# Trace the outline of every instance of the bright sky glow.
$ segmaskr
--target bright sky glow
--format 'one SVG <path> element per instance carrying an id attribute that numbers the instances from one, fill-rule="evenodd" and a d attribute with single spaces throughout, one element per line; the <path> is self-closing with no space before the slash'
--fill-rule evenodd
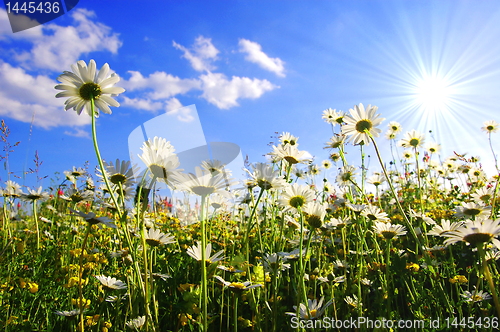
<path id="1" fill-rule="evenodd" d="M 44 25 L 12 34 L 4 8 L 0 11 L 0 114 L 11 130 L 11 143 L 22 141 L 9 158 L 11 168 L 21 184 L 37 185 L 34 174 L 23 176 L 23 172 L 34 168 L 33 159 L 36 150 L 43 162 L 39 175 L 49 177 L 38 185 L 50 186 L 54 174 L 85 163 L 96 164 L 90 137 L 90 117 L 63 110 L 63 100 L 54 98 L 57 76 L 79 60 L 95 59 L 99 68 L 106 62 L 122 78 L 118 85 L 127 90 L 116 99 L 122 105 L 98 119 L 98 138 L 104 160 L 129 159 L 128 138 L 131 132 L 142 124 L 167 111 L 171 120 L 186 123 L 199 118 L 207 142 L 230 142 L 238 145 L 251 162 L 263 161 L 275 133 L 289 132 L 299 138 L 299 149 L 309 151 L 318 164 L 329 155 L 323 146 L 331 136 L 331 127 L 321 119 L 322 111 L 328 108 L 347 111 L 357 103 L 376 105 L 385 119 L 380 128 L 385 132 L 390 121 L 400 121 L 404 132 L 415 129 L 425 134 L 428 142 L 436 141 L 442 145 L 442 161 L 455 152 L 470 156 L 478 154 L 485 169 L 493 163 L 486 136 L 480 129 L 485 120 L 499 120 L 498 93 L 500 86 L 500 8 L 495 1 L 402 1 L 378 0 L 312 2 L 303 0 L 289 2 L 260 0 L 236 1 L 124 1 L 118 6 L 113 1 L 81 2 L 71 12 Z M 359 166 L 359 147 L 350 147 L 347 152 L 350 162 Z M 382 151 L 389 151 L 389 143 L 382 135 L 378 140 Z M 500 138 L 493 136 L 493 148 L 500 152 Z M 370 167 L 377 167 L 373 151 L 367 150 L 371 156 Z M 5 169 L 0 169 L 0 183 L 7 179 Z M 190 113 L 188 105 L 196 105 L 198 115 Z M 172 135 L 177 135 L 175 130 L 165 130 L 165 136 Z M 335 177 L 338 167 L 332 167 L 330 179 Z M 383 159 L 391 160 L 387 152 Z"/>
<path id="2" fill-rule="evenodd" d="M 449 83 L 441 77 L 435 77 L 429 76 L 423 78 L 418 82 L 415 90 L 416 94 L 416 101 L 421 107 L 423 111 L 439 112 L 447 109 L 450 105 L 451 98 L 453 97 L 453 90 Z"/>

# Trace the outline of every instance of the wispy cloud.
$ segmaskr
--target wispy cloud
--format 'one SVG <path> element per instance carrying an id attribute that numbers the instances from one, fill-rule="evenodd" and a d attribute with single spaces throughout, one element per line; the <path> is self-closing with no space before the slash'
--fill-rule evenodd
<path id="1" fill-rule="evenodd" d="M 246 60 L 255 63 L 264 69 L 272 72 L 281 77 L 285 77 L 285 73 L 284 62 L 279 58 L 272 58 L 262 51 L 261 45 L 255 42 L 245 39 L 239 39 L 240 52 L 248 54 L 245 57 Z"/>
<path id="2" fill-rule="evenodd" d="M 173 41 L 173 46 L 178 49 L 184 52 L 183 57 L 187 59 L 191 64 L 192 67 L 197 71 L 211 71 L 217 68 L 211 63 L 216 60 L 219 52 L 217 48 L 213 45 L 210 38 L 206 38 L 202 36 L 197 37 L 193 46 L 189 49 Z"/>
<path id="3" fill-rule="evenodd" d="M 70 136 L 85 138 L 90 138 L 90 133 L 87 131 L 81 128 L 72 128 L 72 130 L 68 130 L 64 131 L 64 134 Z"/>

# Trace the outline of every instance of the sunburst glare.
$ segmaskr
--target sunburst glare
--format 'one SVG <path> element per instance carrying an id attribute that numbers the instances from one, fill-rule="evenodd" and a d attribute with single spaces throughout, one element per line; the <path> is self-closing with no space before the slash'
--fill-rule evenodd
<path id="1" fill-rule="evenodd" d="M 360 78 L 356 87 L 357 91 L 362 91 L 366 102 L 376 105 L 387 120 L 400 122 L 405 131 L 414 129 L 427 135 L 429 141 L 441 144 L 443 157 L 450 155 L 455 151 L 469 157 L 480 156 L 485 169 L 491 160 L 491 153 L 485 144 L 481 144 L 479 133 L 483 122 L 492 119 L 492 110 L 497 103 L 495 99 L 500 73 L 500 44 L 493 42 L 497 37 L 495 23 L 500 17 L 500 12 L 493 12 L 489 20 L 473 21 L 468 15 L 467 6 L 462 4 L 451 7 L 430 5 L 424 9 L 418 8 L 411 14 L 391 16 L 393 29 L 380 29 L 377 22 L 372 22 L 364 31 L 370 30 L 370 35 L 361 34 L 357 35 L 366 45 L 366 49 L 354 54 L 352 73 Z M 443 21 L 442 17 L 448 15 L 450 10 L 454 13 L 450 20 Z M 470 26 L 464 26 L 463 22 L 469 20 Z M 423 21 L 429 22 L 424 26 L 418 23 Z M 370 51 L 370 56 L 366 58 L 366 50 Z"/>
<path id="2" fill-rule="evenodd" d="M 425 75 L 416 82 L 415 93 L 415 102 L 425 111 L 436 112 L 447 109 L 452 101 L 454 90 L 450 82 L 442 77 L 436 76 Z"/>

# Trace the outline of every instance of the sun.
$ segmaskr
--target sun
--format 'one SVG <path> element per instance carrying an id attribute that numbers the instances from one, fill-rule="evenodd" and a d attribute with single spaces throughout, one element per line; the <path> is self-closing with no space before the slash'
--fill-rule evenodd
<path id="1" fill-rule="evenodd" d="M 415 91 L 416 103 L 425 110 L 430 111 L 443 111 L 447 109 L 452 102 L 453 96 L 453 90 L 451 84 L 447 80 L 442 77 L 436 76 L 424 76 L 416 81 Z"/>

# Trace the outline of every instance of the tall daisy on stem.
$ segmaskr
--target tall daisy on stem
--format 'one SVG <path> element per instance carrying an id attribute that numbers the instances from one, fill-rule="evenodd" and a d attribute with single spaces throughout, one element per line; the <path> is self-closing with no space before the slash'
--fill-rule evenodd
<path id="1" fill-rule="evenodd" d="M 491 138 L 491 134 L 497 132 L 500 127 L 500 124 L 493 120 L 491 120 L 484 122 L 483 126 L 481 129 L 486 132 L 487 131 L 490 148 L 494 158 L 495 163 L 495 167 L 497 171 L 496 183 L 495 185 L 494 196 L 492 202 L 492 214 L 490 215 L 494 216 L 495 210 L 496 197 L 497 197 L 499 187 L 499 183 L 498 182 L 500 178 L 500 169 L 498 168 L 498 164 L 496 155 L 493 148 Z"/>
<path id="2" fill-rule="evenodd" d="M 355 105 L 354 109 L 350 109 L 350 115 L 346 115 L 343 119 L 346 124 L 342 128 L 342 134 L 349 136 L 351 136 L 350 141 L 354 144 L 359 144 L 361 149 L 362 169 L 362 176 L 361 189 L 364 194 L 365 171 L 364 162 L 365 157 L 364 152 L 364 145 L 368 145 L 370 142 L 370 136 L 378 137 L 382 130 L 376 127 L 385 119 L 383 118 L 379 118 L 380 114 L 375 114 L 379 107 L 369 105 L 365 108 L 361 102 L 359 105 Z"/>
<path id="3" fill-rule="evenodd" d="M 370 141 L 373 142 L 375 150 L 384 174 L 386 178 L 397 205 L 406 222 L 407 226 L 417 243 L 417 250 L 423 248 L 416 233 L 399 201 L 398 197 L 383 162 L 374 137 L 378 137 L 381 130 L 377 127 L 384 119 L 379 117 L 379 115 L 374 113 L 378 110 L 378 107 L 369 105 L 366 110 L 362 104 L 359 105 L 350 110 L 351 114 L 344 117 L 344 121 L 348 124 L 342 128 L 342 133 L 346 135 L 352 135 L 351 140 L 355 145 L 364 142 L 367 146 Z"/>
<path id="4" fill-rule="evenodd" d="M 123 88 L 113 86 L 120 80 L 119 76 L 114 73 L 110 73 L 110 69 L 107 63 L 97 72 L 95 60 L 90 60 L 88 66 L 83 60 L 79 60 L 76 64 L 72 65 L 72 71 L 65 71 L 56 79 L 63 84 L 55 85 L 55 89 L 63 91 L 56 94 L 56 98 L 63 97 L 69 97 L 65 102 L 65 110 L 74 109 L 79 116 L 84 109 L 91 118 L 93 143 L 98 162 L 108 191 L 111 195 L 114 204 L 121 217 L 121 210 L 115 195 L 111 188 L 98 146 L 96 132 L 96 123 L 95 118 L 99 116 L 99 111 L 109 114 L 111 114 L 110 106 L 118 107 L 119 103 L 115 101 L 112 97 L 124 92 Z M 83 310 L 81 310 L 79 327 L 80 331 L 84 332 L 83 315 Z M 90 229 L 88 225 L 82 248 L 82 255 Z M 80 299 L 82 298 L 81 289 L 80 291 Z"/>
<path id="5" fill-rule="evenodd" d="M 65 71 L 56 79 L 63 84 L 55 85 L 55 89 L 63 91 L 57 94 L 56 97 L 69 97 L 65 102 L 65 110 L 72 109 L 80 115 L 84 109 L 89 116 L 91 116 L 93 144 L 100 168 L 102 174 L 107 188 L 110 193 L 115 206 L 121 216 L 121 210 L 114 193 L 111 188 L 100 153 L 97 142 L 95 118 L 99 116 L 99 111 L 108 114 L 112 113 L 109 106 L 117 107 L 120 105 L 113 97 L 124 92 L 123 88 L 114 86 L 120 79 L 118 75 L 114 73 L 110 73 L 110 67 L 106 62 L 97 73 L 96 64 L 94 60 L 90 60 L 88 66 L 83 60 L 79 60 L 76 64 L 72 65 L 72 71 Z"/>

